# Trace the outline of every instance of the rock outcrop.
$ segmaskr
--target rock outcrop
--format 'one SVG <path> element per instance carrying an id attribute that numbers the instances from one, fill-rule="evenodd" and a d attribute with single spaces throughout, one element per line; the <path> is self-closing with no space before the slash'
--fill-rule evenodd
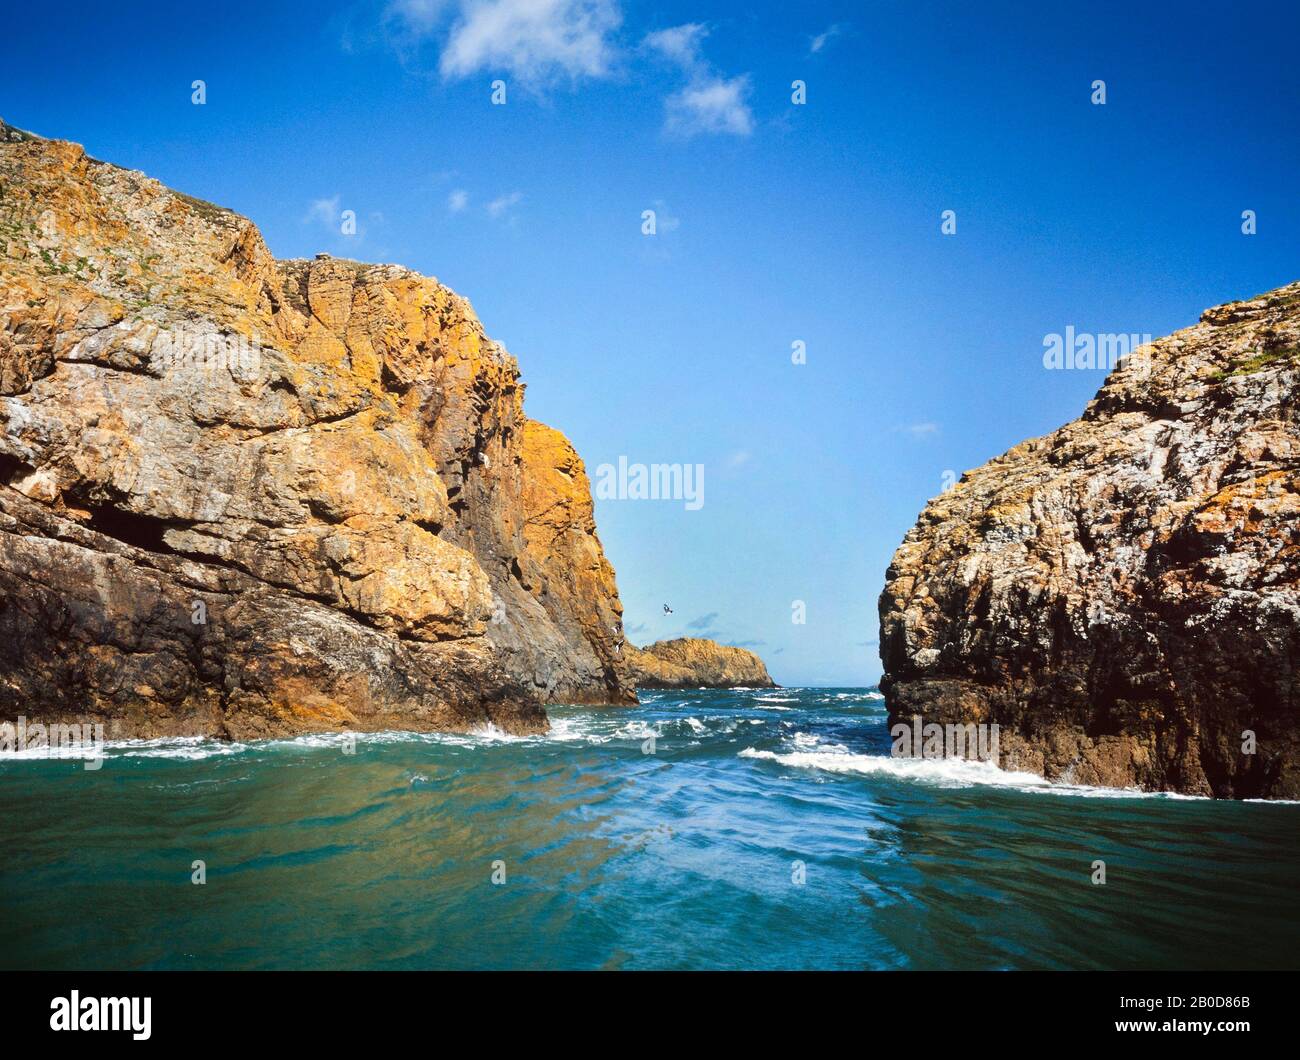
<path id="1" fill-rule="evenodd" d="M 654 643 L 641 650 L 627 644 L 624 652 L 633 683 L 638 687 L 672 689 L 689 688 L 776 687 L 763 662 L 756 654 L 745 649 L 720 644 L 709 639 L 679 638 Z"/>
<path id="2" fill-rule="evenodd" d="M 616 647 L 622 614 L 613 575 L 596 535 L 582 461 L 560 434 L 526 418 L 517 362 L 486 335 L 468 302 L 433 280 L 402 268 L 334 259 L 275 261 L 251 221 L 89 156 L 76 144 L 46 140 L 0 126 L 0 718 L 106 721 L 109 737 L 190 734 L 255 737 L 328 729 L 462 729 L 488 722 L 518 733 L 546 728 L 545 702 L 630 703 L 636 698 Z"/>
<path id="3" fill-rule="evenodd" d="M 966 473 L 954 488 L 931 501 L 893 558 L 880 604 L 883 690 L 894 720 L 1000 725 L 1001 765 L 1080 783 L 1232 797 L 1300 797 L 1300 334 L 1300 283 L 1204 312 L 1199 324 L 1144 347 L 1113 370 L 1080 419 Z"/>

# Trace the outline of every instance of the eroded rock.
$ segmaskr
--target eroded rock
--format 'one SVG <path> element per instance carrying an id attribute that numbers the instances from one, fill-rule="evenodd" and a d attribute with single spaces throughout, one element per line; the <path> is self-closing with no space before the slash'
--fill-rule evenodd
<path id="1" fill-rule="evenodd" d="M 880 601 L 883 690 L 893 720 L 1000 724 L 1003 766 L 1079 783 L 1234 797 L 1300 797 L 1300 427 L 1300 283 L 1260 297 L 1207 310 L 1199 324 L 1151 344 L 1115 369 L 1080 418 L 1048 436 L 1025 442 L 963 477 L 954 488 L 931 501 L 894 556 Z"/>
<path id="2" fill-rule="evenodd" d="M 672 640 L 660 641 L 639 650 L 629 644 L 624 650 L 636 687 L 673 689 L 687 688 L 776 687 L 760 658 L 754 652 L 700 638 L 678 638 Z"/>
<path id="3" fill-rule="evenodd" d="M 346 728 L 461 729 L 489 722 L 515 732 L 544 729 L 546 702 L 634 703 L 632 686 L 611 642 L 622 617 L 614 577 L 597 537 L 582 463 L 561 435 L 526 418 L 517 361 L 485 334 L 468 302 L 435 281 L 402 268 L 334 259 L 275 261 L 250 220 L 168 189 L 148 177 L 91 159 L 77 146 L 0 127 L 0 714 L 37 720 L 104 719 L 109 737 L 188 733 L 247 737 Z"/>

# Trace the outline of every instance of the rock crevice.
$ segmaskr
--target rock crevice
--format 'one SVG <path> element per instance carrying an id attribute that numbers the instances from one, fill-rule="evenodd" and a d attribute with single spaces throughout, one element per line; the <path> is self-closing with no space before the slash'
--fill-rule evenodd
<path id="1" fill-rule="evenodd" d="M 34 137 L 0 124 L 0 713 L 40 720 L 104 719 L 111 737 L 183 734 L 252 737 L 341 728 L 462 729 L 490 722 L 519 733 L 543 729 L 546 702 L 634 703 L 633 685 L 613 645 L 623 610 L 596 532 L 586 472 L 564 436 L 526 417 L 518 364 L 485 333 L 468 302 L 434 280 L 403 268 L 332 259 L 276 261 L 251 221 L 171 190 L 146 176 L 90 159 L 78 145 Z"/>

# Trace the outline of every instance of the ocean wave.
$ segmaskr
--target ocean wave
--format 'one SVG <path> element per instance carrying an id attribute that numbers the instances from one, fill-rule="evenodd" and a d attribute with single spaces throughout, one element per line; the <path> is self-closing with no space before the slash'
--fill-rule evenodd
<path id="1" fill-rule="evenodd" d="M 641 719 L 636 719 L 627 723 L 612 732 L 608 738 L 631 740 L 640 740 L 653 736 L 659 739 L 662 735 L 659 723 L 649 723 Z"/>
<path id="2" fill-rule="evenodd" d="M 801 702 L 799 698 L 764 696 L 755 696 L 750 699 L 749 706 L 760 709 L 783 710 L 787 711 L 793 709 L 789 704 L 797 704 Z"/>
<path id="3" fill-rule="evenodd" d="M 194 760 L 270 751 L 329 749 L 342 751 L 351 746 L 417 744 L 467 749 L 486 748 L 498 745 L 532 745 L 578 743 L 601 745 L 617 741 L 640 742 L 649 737 L 701 739 L 712 733 L 724 734 L 735 729 L 740 719 L 722 715 L 652 719 L 638 718 L 618 718 L 622 723 L 615 726 L 610 715 L 583 713 L 552 716 L 548 732 L 524 735 L 510 734 L 491 722 L 463 732 L 417 732 L 397 730 L 315 733 L 294 737 L 252 741 L 224 741 L 208 737 L 172 737 L 105 741 L 102 747 L 104 758 L 128 758 Z M 0 761 L 39 761 L 50 758 L 84 759 L 87 749 L 34 748 L 0 755 Z"/>
<path id="4" fill-rule="evenodd" d="M 739 757 L 772 761 L 788 767 L 862 776 L 882 776 L 925 783 L 946 788 L 986 786 L 1038 793 L 1095 798 L 1152 798 L 1186 800 L 1199 800 L 1207 797 L 1167 792 L 1148 792 L 1130 788 L 1118 789 L 1052 782 L 1033 773 L 1004 770 L 992 763 L 959 758 L 928 759 L 852 754 L 840 745 L 818 745 L 814 736 L 811 742 L 804 742 L 802 747 L 817 749 L 799 749 L 783 752 L 747 748 L 739 752 Z M 799 737 L 808 734 L 797 734 L 793 742 L 800 747 Z"/>
<path id="5" fill-rule="evenodd" d="M 272 750 L 299 749 L 343 749 L 351 746 L 419 743 L 469 748 L 491 745 L 589 739 L 591 734 L 581 731 L 574 719 L 555 719 L 548 734 L 513 735 L 490 723 L 465 732 L 445 732 L 427 733 L 398 730 L 314 733 L 291 737 L 251 741 L 228 741 L 207 737 L 162 737 L 150 739 L 105 740 L 101 748 L 105 758 L 128 758 L 198 760 Z M 0 761 L 32 761 L 48 759 L 84 759 L 88 756 L 86 747 L 60 749 L 40 747 L 1 753 Z"/>
<path id="6" fill-rule="evenodd" d="M 25 761 L 94 759 L 101 751 L 104 757 L 141 757 L 187 759 L 199 759 L 212 756 L 237 754 L 249 749 L 249 744 L 219 741 L 201 737 L 163 737 L 151 739 L 105 740 L 102 745 L 89 744 L 73 747 L 31 747 L 20 750 L 7 750 L 0 754 L 0 763 L 11 761 Z"/>

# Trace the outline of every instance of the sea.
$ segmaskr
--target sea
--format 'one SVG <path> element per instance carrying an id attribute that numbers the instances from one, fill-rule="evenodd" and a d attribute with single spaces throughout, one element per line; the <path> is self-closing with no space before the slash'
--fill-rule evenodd
<path id="1" fill-rule="evenodd" d="M 632 708 L 553 707 L 549 734 L 518 738 L 503 733 L 322 735 L 252 743 L 176 739 L 109 743 L 100 768 L 34 751 L 0 756 L 0 967 L 27 969 L 1171 969 L 1294 968 L 1300 965 L 1300 804 L 1217 800 L 1060 784 L 979 762 L 892 758 L 882 696 L 874 687 L 647 691 Z"/>

